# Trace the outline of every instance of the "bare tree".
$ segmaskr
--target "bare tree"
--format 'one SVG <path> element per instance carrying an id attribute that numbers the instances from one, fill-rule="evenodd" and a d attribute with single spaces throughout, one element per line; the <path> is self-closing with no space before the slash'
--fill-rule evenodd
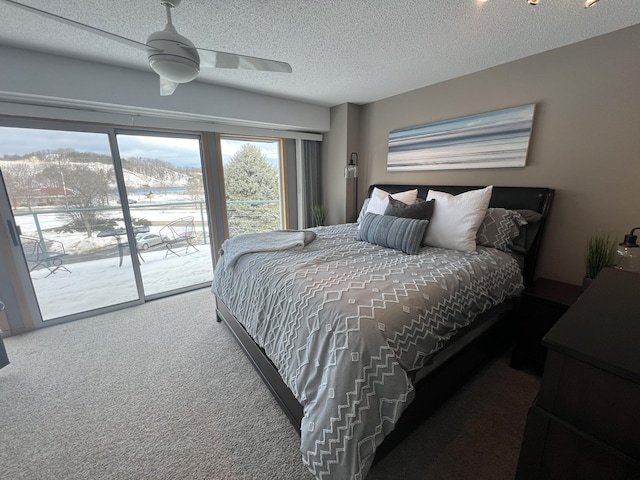
<path id="1" fill-rule="evenodd" d="M 187 193 L 192 200 L 197 201 L 202 200 L 204 195 L 204 189 L 203 182 L 201 174 L 194 174 L 189 177 L 186 187 Z"/>
<path id="2" fill-rule="evenodd" d="M 10 198 L 11 204 L 15 209 L 24 204 L 30 211 L 32 206 L 33 200 L 37 195 L 37 189 L 34 188 L 34 180 L 39 174 L 41 169 L 35 162 L 27 161 L 17 161 L 3 168 L 3 174 L 5 181 L 8 194 Z"/>
<path id="3" fill-rule="evenodd" d="M 87 236 L 90 238 L 94 227 L 98 226 L 102 220 L 95 207 L 100 207 L 105 205 L 105 200 L 108 196 L 109 186 L 112 177 L 111 173 L 108 169 L 94 168 L 90 168 L 81 164 L 64 166 L 66 186 L 68 193 L 68 198 L 69 206 L 72 210 L 69 213 L 75 223 L 81 223 L 86 230 Z"/>

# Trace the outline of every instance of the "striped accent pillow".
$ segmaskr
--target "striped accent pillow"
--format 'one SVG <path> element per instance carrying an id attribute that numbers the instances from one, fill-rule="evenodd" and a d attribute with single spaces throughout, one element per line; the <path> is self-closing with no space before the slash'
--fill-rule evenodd
<path id="1" fill-rule="evenodd" d="M 371 213 L 367 213 L 364 217 L 357 235 L 357 240 L 364 241 L 384 247 L 391 248 L 413 255 L 419 252 L 422 240 L 429 221 L 385 215 L 380 215 Z"/>

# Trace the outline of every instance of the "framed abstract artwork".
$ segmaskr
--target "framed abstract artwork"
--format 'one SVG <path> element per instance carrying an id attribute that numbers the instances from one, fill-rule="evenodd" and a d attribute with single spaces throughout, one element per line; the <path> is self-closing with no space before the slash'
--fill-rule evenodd
<path id="1" fill-rule="evenodd" d="M 389 134 L 389 150 L 387 164 L 387 171 L 392 172 L 424 170 L 473 169 L 488 168 L 525 167 L 534 114 L 535 104 L 526 105 L 421 125 L 393 130 Z"/>

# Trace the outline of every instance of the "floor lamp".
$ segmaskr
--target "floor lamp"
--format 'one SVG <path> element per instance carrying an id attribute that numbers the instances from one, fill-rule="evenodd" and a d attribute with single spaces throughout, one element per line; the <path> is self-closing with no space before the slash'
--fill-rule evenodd
<path id="1" fill-rule="evenodd" d="M 357 167 L 358 156 L 356 152 L 352 152 L 350 156 L 349 163 L 345 166 L 344 173 L 345 179 L 349 180 L 350 178 L 354 182 L 353 189 L 353 216 L 350 221 L 354 222 L 357 217 L 357 188 L 358 166 Z"/>

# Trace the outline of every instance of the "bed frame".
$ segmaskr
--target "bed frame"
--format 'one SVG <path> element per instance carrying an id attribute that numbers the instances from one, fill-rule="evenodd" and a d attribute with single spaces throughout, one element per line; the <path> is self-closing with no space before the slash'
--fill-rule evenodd
<path id="1" fill-rule="evenodd" d="M 438 405 L 452 394 L 482 364 L 482 360 L 495 353 L 495 349 L 504 344 L 504 330 L 499 328 L 500 322 L 453 356 L 416 384 L 416 394 L 415 399 L 404 412 L 391 435 L 387 436 L 375 455 L 377 460 L 383 456 L 423 418 Z M 229 328 L 255 368 L 293 425 L 299 432 L 303 413 L 303 409 L 279 375 L 276 368 L 220 299 L 216 297 L 217 309 L 217 322 L 223 321 Z M 544 229 L 554 195 L 554 190 L 547 188 L 525 187 L 494 187 L 489 207 L 501 207 L 509 209 L 529 209 L 543 214 L 535 238 L 523 260 L 525 286 L 530 285 L 533 280 Z M 471 186 L 441 186 L 378 184 L 369 186 L 369 197 L 374 187 L 393 193 L 417 188 L 419 198 L 425 198 L 430 188 L 456 195 L 463 192 L 485 187 Z M 505 305 L 500 305 L 482 315 L 487 318 L 504 319 L 513 309 L 513 301 Z M 430 388 L 423 388 L 427 383 Z"/>

